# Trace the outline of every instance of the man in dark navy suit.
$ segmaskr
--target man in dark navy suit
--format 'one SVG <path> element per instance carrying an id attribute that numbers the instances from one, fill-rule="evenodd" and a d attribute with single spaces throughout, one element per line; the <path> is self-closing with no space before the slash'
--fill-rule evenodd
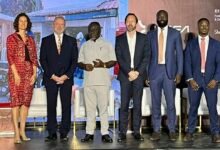
<path id="1" fill-rule="evenodd" d="M 158 28 L 156 30 L 150 31 L 147 35 L 148 40 L 151 54 L 149 67 L 148 74 L 148 80 L 150 85 L 152 104 L 152 117 L 153 129 L 154 131 L 152 135 L 151 140 L 160 140 L 161 112 L 161 101 L 162 89 L 163 89 L 166 101 L 167 107 L 168 124 L 169 134 L 170 140 L 174 141 L 176 140 L 175 131 L 176 114 L 175 103 L 175 97 L 176 85 L 180 82 L 183 70 L 183 53 L 182 42 L 180 32 L 168 26 L 168 13 L 164 10 L 159 10 L 156 15 Z"/>
<path id="2" fill-rule="evenodd" d="M 188 126 L 188 130 L 184 140 L 187 141 L 193 141 L 193 133 L 195 129 L 197 121 L 198 108 L 199 106 L 201 97 L 203 92 L 204 92 L 206 99 L 209 111 L 210 123 L 210 128 L 212 136 L 212 143 L 220 143 L 219 128 L 219 123 L 217 109 L 217 98 L 218 86 L 217 84 L 220 80 L 220 42 L 214 39 L 209 36 L 209 28 L 210 26 L 208 18 L 201 18 L 198 22 L 198 31 L 199 33 L 198 38 L 193 39 L 188 43 L 186 47 L 185 58 L 185 75 L 188 82 L 188 89 L 190 109 L 189 108 Z"/>
<path id="3" fill-rule="evenodd" d="M 57 16 L 54 21 L 53 24 L 54 33 L 42 39 L 40 54 L 40 62 L 44 71 L 43 80 L 46 88 L 47 96 L 47 128 L 49 135 L 44 141 L 52 141 L 57 139 L 57 135 L 56 133 L 57 129 L 56 108 L 57 104 L 57 100 L 58 90 L 60 93 L 61 102 L 62 110 L 62 117 L 60 127 L 59 129 L 61 141 L 68 141 L 67 135 L 70 129 L 71 123 L 71 100 L 73 80 L 73 74 L 77 64 L 78 54 L 77 44 L 75 39 L 71 37 L 64 34 L 65 26 L 65 21 L 63 17 Z"/>
<path id="4" fill-rule="evenodd" d="M 119 129 L 120 131 L 118 142 L 126 141 L 126 135 L 128 123 L 128 114 L 129 104 L 131 97 L 133 100 L 133 118 L 134 138 L 137 140 L 142 141 L 145 139 L 140 135 L 141 115 L 141 103 L 144 84 L 144 81 L 146 77 L 146 71 L 148 56 L 148 51 L 147 46 L 146 35 L 143 34 L 136 31 L 136 26 L 138 22 L 138 19 L 135 14 L 129 13 L 125 19 L 125 23 L 127 28 L 127 32 L 117 37 L 116 42 L 116 55 L 117 59 L 120 69 L 118 77 L 121 87 L 121 96 L 120 121 L 120 125 Z"/>

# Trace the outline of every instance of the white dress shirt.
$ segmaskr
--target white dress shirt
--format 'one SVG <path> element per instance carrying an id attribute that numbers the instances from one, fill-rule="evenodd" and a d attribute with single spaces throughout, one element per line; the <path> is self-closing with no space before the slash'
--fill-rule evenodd
<path id="1" fill-rule="evenodd" d="M 58 45 L 58 41 L 59 37 L 58 39 L 58 34 L 56 33 L 54 33 L 57 46 Z M 60 34 L 60 40 L 62 44 L 63 38 L 63 33 Z"/>
<path id="2" fill-rule="evenodd" d="M 130 37 L 127 31 L 126 35 L 127 33 L 127 38 L 130 54 L 131 60 L 131 64 L 130 64 L 132 69 L 133 67 L 134 69 L 134 56 L 135 52 L 136 38 L 136 31 L 135 34 L 134 33 L 133 37 Z"/>
<path id="3" fill-rule="evenodd" d="M 78 62 L 81 62 L 85 64 L 93 64 L 93 61 L 97 59 L 99 59 L 103 61 L 104 62 L 112 61 L 116 61 L 115 51 L 111 43 L 101 37 L 97 39 L 96 42 L 89 40 L 82 45 L 79 52 Z M 106 85 L 111 86 L 111 81 L 108 68 L 95 68 L 91 71 L 84 71 L 84 80 L 83 85 L 86 86 L 95 86 L 102 85 L 100 86 Z"/>

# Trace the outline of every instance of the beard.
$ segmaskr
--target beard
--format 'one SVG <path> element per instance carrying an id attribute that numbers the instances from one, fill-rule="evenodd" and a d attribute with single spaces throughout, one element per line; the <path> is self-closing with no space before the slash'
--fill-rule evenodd
<path id="1" fill-rule="evenodd" d="M 130 32 L 134 31 L 136 28 L 136 26 L 128 25 L 127 27 L 127 31 Z"/>
<path id="2" fill-rule="evenodd" d="M 203 36 L 207 36 L 209 33 L 209 31 L 199 31 L 199 35 Z"/>
<path id="3" fill-rule="evenodd" d="M 94 41 L 95 41 L 100 37 L 100 33 L 98 32 L 94 33 L 89 33 L 89 38 Z"/>
<path id="4" fill-rule="evenodd" d="M 168 20 L 163 20 L 161 21 L 157 20 L 157 23 L 160 28 L 164 28 L 168 23 Z"/>

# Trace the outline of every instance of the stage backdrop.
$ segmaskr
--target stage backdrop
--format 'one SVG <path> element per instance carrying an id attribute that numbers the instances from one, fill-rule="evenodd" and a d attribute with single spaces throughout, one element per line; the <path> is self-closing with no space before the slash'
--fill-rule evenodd
<path id="1" fill-rule="evenodd" d="M 197 22 L 199 18 L 204 17 L 208 18 L 210 22 L 211 27 L 210 34 L 213 37 L 219 40 L 220 40 L 220 0 L 129 0 L 129 12 L 131 12 L 135 13 L 138 17 L 140 21 L 139 22 L 139 28 L 142 32 L 146 32 L 148 28 L 148 25 L 152 23 L 156 23 L 156 14 L 158 10 L 163 9 L 167 11 L 168 11 L 169 17 L 169 25 L 170 25 L 182 32 L 183 37 L 186 32 L 193 32 L 197 33 Z"/>

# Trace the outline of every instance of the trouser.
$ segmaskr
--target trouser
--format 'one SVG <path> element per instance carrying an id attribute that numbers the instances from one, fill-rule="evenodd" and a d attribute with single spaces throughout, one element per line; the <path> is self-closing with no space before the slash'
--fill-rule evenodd
<path id="1" fill-rule="evenodd" d="M 110 87 L 108 86 L 87 86 L 85 87 L 84 88 L 84 94 L 86 110 L 87 120 L 86 129 L 86 133 L 89 134 L 94 134 L 94 132 L 96 125 L 96 113 L 97 107 L 98 107 L 101 124 L 101 133 L 102 135 L 109 134 L 108 130 L 109 126 L 108 119 L 108 111 L 109 95 L 110 91 L 109 93 Z"/>

